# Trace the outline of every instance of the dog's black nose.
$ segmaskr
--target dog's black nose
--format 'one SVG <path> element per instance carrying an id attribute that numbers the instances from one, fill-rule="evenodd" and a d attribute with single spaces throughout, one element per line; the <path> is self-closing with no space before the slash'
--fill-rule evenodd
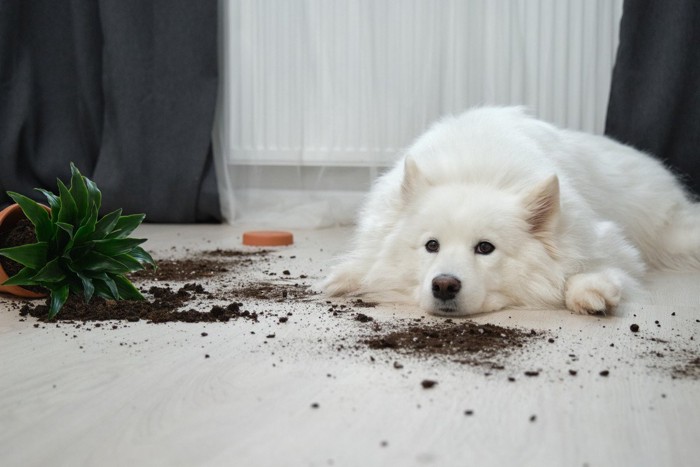
<path id="1" fill-rule="evenodd" d="M 452 275 L 442 274 L 435 277 L 432 281 L 432 293 L 435 298 L 445 301 L 454 299 L 461 288 L 461 281 Z"/>

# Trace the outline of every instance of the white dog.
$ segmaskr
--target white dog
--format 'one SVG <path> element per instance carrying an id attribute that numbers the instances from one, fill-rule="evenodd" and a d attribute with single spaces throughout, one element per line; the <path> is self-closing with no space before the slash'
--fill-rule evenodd
<path id="1" fill-rule="evenodd" d="M 475 109 L 440 121 L 414 143 L 394 168 L 377 180 L 361 212 L 353 247 L 321 286 L 329 296 L 363 296 L 370 300 L 414 302 L 431 313 L 454 316 L 492 311 L 510 307 L 566 308 L 579 313 L 603 313 L 613 310 L 621 300 L 622 292 L 637 283 L 648 267 L 676 270 L 700 269 L 700 204 L 692 202 L 672 175 L 658 161 L 634 149 L 607 138 L 557 128 L 529 116 L 520 108 L 486 108 Z"/>

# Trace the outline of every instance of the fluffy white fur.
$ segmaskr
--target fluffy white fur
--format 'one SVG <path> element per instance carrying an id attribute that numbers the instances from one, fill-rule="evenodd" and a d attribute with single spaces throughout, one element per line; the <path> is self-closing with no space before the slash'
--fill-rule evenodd
<path id="1" fill-rule="evenodd" d="M 579 313 L 611 312 L 618 304 L 624 291 L 635 285 L 648 267 L 677 270 L 700 269 L 700 204 L 692 202 L 671 173 L 652 157 L 607 138 L 560 129 L 526 115 L 521 108 L 484 108 L 441 120 L 415 142 L 391 170 L 376 181 L 361 212 L 352 250 L 344 257 L 320 287 L 330 296 L 352 295 L 382 302 L 412 302 L 435 314 L 465 315 L 513 307 L 566 308 Z M 477 245 L 488 242 L 496 248 L 489 255 Z M 440 244 L 434 253 L 425 246 L 432 239 Z"/>

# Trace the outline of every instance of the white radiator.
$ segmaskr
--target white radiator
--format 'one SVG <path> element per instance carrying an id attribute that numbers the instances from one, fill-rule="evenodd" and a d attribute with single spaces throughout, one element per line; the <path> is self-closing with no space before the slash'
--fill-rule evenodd
<path id="1" fill-rule="evenodd" d="M 222 0 L 222 87 L 217 129 L 219 174 L 240 212 L 242 199 L 261 196 L 268 190 L 333 191 L 335 177 L 348 178 L 339 171 L 316 173 L 317 168 L 340 167 L 366 168 L 356 190 L 364 190 L 374 173 L 368 168 L 385 166 L 434 120 L 445 114 L 458 113 L 471 106 L 486 104 L 525 104 L 538 117 L 562 126 L 602 133 L 623 0 Z M 275 170 L 265 170 L 264 166 L 276 166 Z"/>

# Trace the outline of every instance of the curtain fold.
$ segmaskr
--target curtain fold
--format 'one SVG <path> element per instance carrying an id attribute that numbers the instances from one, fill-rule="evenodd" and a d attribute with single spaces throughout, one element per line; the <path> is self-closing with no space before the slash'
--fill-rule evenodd
<path id="1" fill-rule="evenodd" d="M 218 83 L 217 43 L 217 0 L 103 0 L 99 1 L 3 0 L 0 4 L 0 203 L 10 203 L 5 190 L 18 191 L 41 200 L 33 191 L 34 186 L 55 190 L 55 178 L 68 179 L 71 160 L 103 190 L 103 211 L 123 208 L 125 212 L 145 212 L 148 221 L 163 222 L 217 221 L 221 218 L 212 157 L 211 138 Z"/>
<path id="2" fill-rule="evenodd" d="M 605 131 L 607 135 L 655 155 L 667 164 L 696 195 L 700 195 L 700 46 L 700 2 L 693 0 L 669 0 L 661 2 L 650 0 L 625 0 L 620 29 L 620 42 L 614 69 Z"/>

